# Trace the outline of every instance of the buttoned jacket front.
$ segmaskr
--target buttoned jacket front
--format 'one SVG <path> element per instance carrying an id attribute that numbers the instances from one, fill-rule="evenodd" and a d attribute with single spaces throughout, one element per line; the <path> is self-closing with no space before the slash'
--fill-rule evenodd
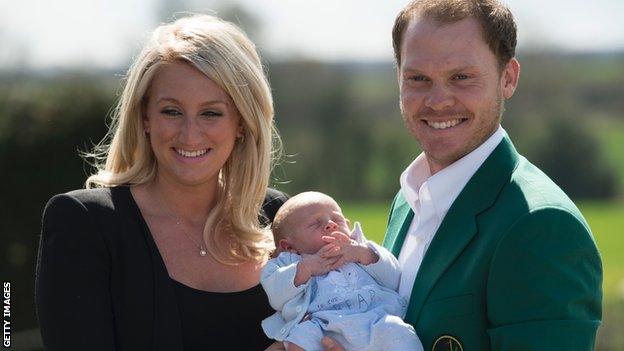
<path id="1" fill-rule="evenodd" d="M 450 208 L 437 231 L 424 257 L 414 283 L 405 321 L 413 325 L 427 351 L 443 342 L 460 346 L 465 350 L 592 350 L 601 317 L 602 271 L 599 253 L 588 225 L 576 207 L 560 188 L 535 166 L 518 154 L 509 138 L 505 137 L 468 182 Z M 398 256 L 414 214 L 400 191 L 392 205 L 384 246 Z"/>

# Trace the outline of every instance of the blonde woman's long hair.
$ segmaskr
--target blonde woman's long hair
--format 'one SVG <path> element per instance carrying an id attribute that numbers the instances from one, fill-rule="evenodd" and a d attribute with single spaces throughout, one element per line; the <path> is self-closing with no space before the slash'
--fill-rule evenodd
<path id="1" fill-rule="evenodd" d="M 271 92 L 258 54 L 254 45 L 237 26 L 210 15 L 192 15 L 158 27 L 147 44 L 129 69 L 125 86 L 117 106 L 112 115 L 112 123 L 106 137 L 86 156 L 94 159 L 97 172 L 86 179 L 86 188 L 144 184 L 154 180 L 157 170 L 156 160 L 143 128 L 142 114 L 147 92 L 158 67 L 173 62 L 186 62 L 202 72 L 230 95 L 240 115 L 244 130 L 244 137 L 238 141 L 220 173 L 216 203 L 209 214 L 204 230 L 204 240 L 211 255 L 220 262 L 227 264 L 237 264 L 250 261 L 260 262 L 266 259 L 274 246 L 270 232 L 259 224 L 258 216 L 267 188 L 273 161 L 279 152 L 281 144 L 273 123 L 274 110 Z M 223 248 L 223 242 L 231 243 L 229 247 Z"/>

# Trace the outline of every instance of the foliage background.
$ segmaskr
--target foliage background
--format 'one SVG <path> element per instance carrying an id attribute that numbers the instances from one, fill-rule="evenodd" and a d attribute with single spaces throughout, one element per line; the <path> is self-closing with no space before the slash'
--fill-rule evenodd
<path id="1" fill-rule="evenodd" d="M 602 350 L 624 350 L 624 338 L 618 333 L 624 320 L 624 242 L 619 230 L 624 223 L 624 53 L 564 54 L 544 50 L 534 51 L 527 50 L 518 54 L 523 68 L 518 92 L 507 104 L 503 124 L 519 151 L 548 174 L 580 205 L 594 231 L 603 259 L 605 275 L 605 307 L 598 348 Z M 345 204 L 345 212 L 354 220 L 362 221 L 368 233 L 381 239 L 384 231 L 387 208 L 398 187 L 398 176 L 419 152 L 418 145 L 403 127 L 398 107 L 398 89 L 392 62 L 365 63 L 357 62 L 329 63 L 300 58 L 283 61 L 267 59 L 265 63 L 275 97 L 276 119 L 284 144 L 284 157 L 273 173 L 273 186 L 292 194 L 311 189 L 329 193 Z M 92 169 L 79 155 L 79 151 L 87 151 L 105 135 L 110 112 L 122 90 L 124 68 L 111 71 L 0 71 L 0 167 L 2 171 L 0 214 L 0 277 L 12 282 L 12 322 L 16 349 L 40 349 L 34 307 L 34 274 L 42 208 L 52 195 L 81 187 Z"/>

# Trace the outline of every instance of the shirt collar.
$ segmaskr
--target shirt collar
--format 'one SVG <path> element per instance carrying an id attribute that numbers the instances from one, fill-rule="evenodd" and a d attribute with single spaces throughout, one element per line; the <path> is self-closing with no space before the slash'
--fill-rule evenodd
<path id="1" fill-rule="evenodd" d="M 400 177 L 401 190 L 407 201 L 415 212 L 417 212 L 414 206 L 419 200 L 419 191 L 421 187 L 431 175 L 429 166 L 424 153 L 421 153 L 405 170 Z"/>
<path id="2" fill-rule="evenodd" d="M 429 165 L 423 152 L 404 170 L 400 177 L 401 190 L 411 208 L 417 212 L 416 205 L 420 201 L 418 193 L 421 187 L 426 183 L 436 212 L 440 218 L 443 218 L 450 207 L 466 184 L 502 140 L 506 133 L 503 128 L 499 125 L 497 129 L 487 140 L 474 150 L 457 161 L 441 170 L 435 174 L 431 176 Z"/>

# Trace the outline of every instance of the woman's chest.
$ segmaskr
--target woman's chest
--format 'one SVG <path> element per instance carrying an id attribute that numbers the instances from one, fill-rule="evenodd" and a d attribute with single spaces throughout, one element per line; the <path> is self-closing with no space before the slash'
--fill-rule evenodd
<path id="1" fill-rule="evenodd" d="M 199 290 L 217 292 L 231 292 L 249 289 L 259 283 L 261 267 L 251 262 L 233 265 L 219 262 L 209 254 L 201 255 L 197 246 L 170 236 L 163 236 L 159 239 L 155 240 L 168 273 L 172 279 Z"/>

